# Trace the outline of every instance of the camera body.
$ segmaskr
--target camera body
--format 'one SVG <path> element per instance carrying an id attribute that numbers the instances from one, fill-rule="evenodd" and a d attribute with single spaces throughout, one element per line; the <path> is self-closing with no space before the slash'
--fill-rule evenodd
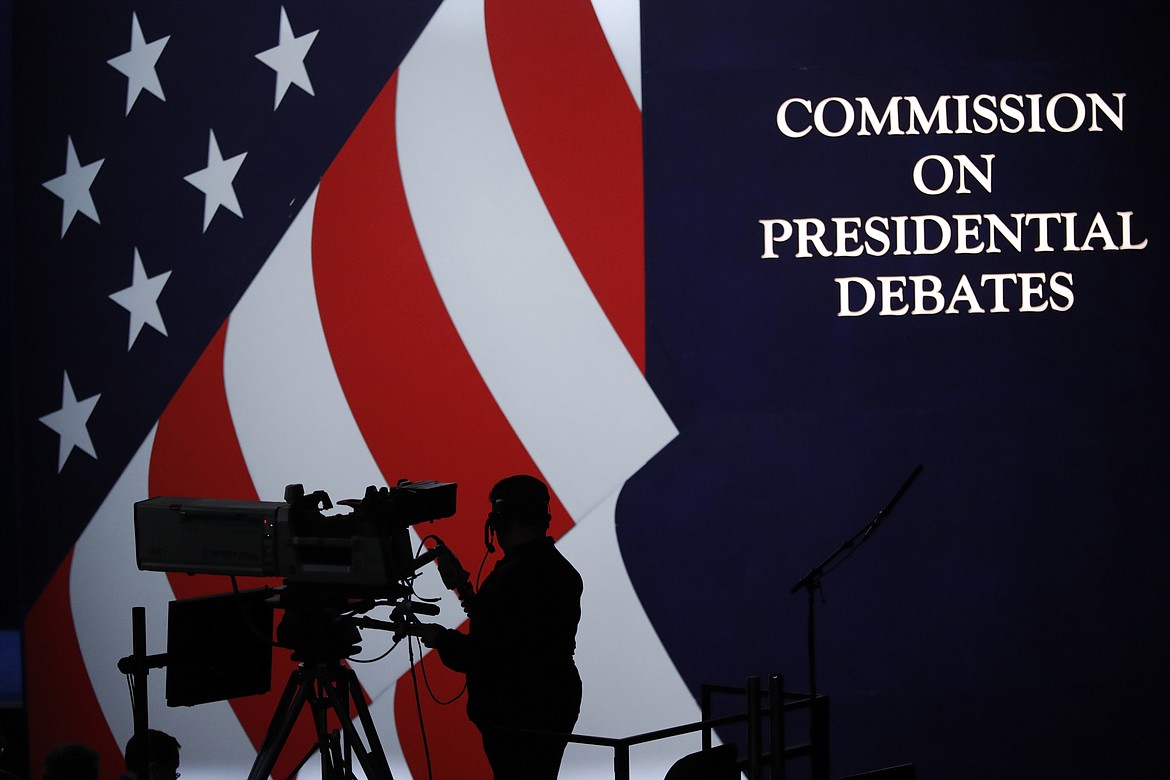
<path id="1" fill-rule="evenodd" d="M 340 502 L 353 509 L 349 514 L 324 515 L 333 505 L 324 490 L 306 495 L 300 485 L 288 485 L 283 502 L 171 497 L 158 497 L 136 502 L 134 510 L 136 558 L 140 570 L 240 576 L 280 577 L 291 583 L 331 586 L 360 595 L 395 589 L 416 571 L 408 529 L 412 525 L 454 515 L 456 506 L 456 484 L 436 481 L 412 482 L 404 480 L 392 487 L 368 487 L 363 499 Z"/>

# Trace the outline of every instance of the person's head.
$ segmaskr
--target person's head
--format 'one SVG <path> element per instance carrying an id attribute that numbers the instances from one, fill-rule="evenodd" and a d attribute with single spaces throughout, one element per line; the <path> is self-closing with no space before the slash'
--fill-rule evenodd
<path id="1" fill-rule="evenodd" d="M 179 776 L 178 769 L 180 762 L 179 750 L 181 746 L 175 738 L 166 732 L 151 729 L 147 732 L 145 746 L 136 733 L 126 744 L 125 759 L 127 770 L 132 773 L 141 765 L 143 749 L 149 751 L 149 780 L 174 780 Z"/>
<path id="2" fill-rule="evenodd" d="M 56 746 L 45 756 L 43 764 L 43 780 L 99 780 L 99 754 L 93 749 L 81 743 L 69 743 Z"/>
<path id="3" fill-rule="evenodd" d="M 544 537 L 551 519 L 549 510 L 550 494 L 547 487 L 540 479 L 527 475 L 515 475 L 499 481 L 490 491 L 491 512 L 488 519 L 489 526 L 495 533 L 505 551 L 510 547 L 522 542 Z"/>

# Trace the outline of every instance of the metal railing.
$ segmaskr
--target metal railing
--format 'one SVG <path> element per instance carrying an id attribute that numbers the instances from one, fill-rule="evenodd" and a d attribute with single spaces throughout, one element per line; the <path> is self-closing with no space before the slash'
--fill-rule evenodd
<path id="1" fill-rule="evenodd" d="M 827 697 L 784 692 L 782 675 L 771 675 L 767 689 L 763 688 L 759 677 L 749 677 L 745 687 L 701 685 L 701 720 L 694 722 L 619 738 L 577 734 L 569 735 L 568 742 L 612 748 L 614 752 L 613 764 L 615 780 L 630 780 L 630 750 L 634 746 L 696 732 L 702 732 L 702 749 L 712 748 L 714 730 L 721 726 L 746 723 L 748 756 L 739 763 L 748 780 L 763 780 L 763 766 L 769 765 L 771 780 L 786 780 L 786 761 L 809 757 L 812 780 L 829 780 L 829 702 Z M 788 730 L 785 725 L 785 715 L 791 711 L 809 709 L 809 741 L 791 746 L 786 744 Z M 714 695 L 742 696 L 745 700 L 743 711 L 720 717 L 712 717 Z M 765 720 L 768 728 L 766 741 L 763 732 Z"/>

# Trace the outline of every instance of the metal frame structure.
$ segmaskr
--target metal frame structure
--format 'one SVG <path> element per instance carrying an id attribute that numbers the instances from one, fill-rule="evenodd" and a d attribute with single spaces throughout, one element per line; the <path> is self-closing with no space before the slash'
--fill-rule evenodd
<path id="1" fill-rule="evenodd" d="M 811 763 L 811 780 L 829 780 L 829 701 L 827 696 L 784 692 L 782 675 L 770 675 L 768 687 L 763 687 L 759 677 L 749 677 L 743 687 L 704 684 L 701 688 L 701 720 L 695 722 L 619 738 L 575 734 L 569 735 L 569 742 L 612 748 L 614 752 L 614 780 L 630 780 L 630 749 L 634 746 L 690 733 L 702 732 L 702 750 L 712 749 L 714 730 L 721 726 L 746 723 L 748 756 L 739 762 L 748 780 L 764 780 L 764 765 L 770 769 L 770 780 L 786 780 L 786 761 L 808 757 Z M 809 741 L 789 746 L 786 742 L 788 731 L 784 723 L 786 714 L 799 710 L 809 710 Z M 715 695 L 743 696 L 743 711 L 720 717 L 713 717 Z M 767 739 L 763 734 L 767 720 Z"/>

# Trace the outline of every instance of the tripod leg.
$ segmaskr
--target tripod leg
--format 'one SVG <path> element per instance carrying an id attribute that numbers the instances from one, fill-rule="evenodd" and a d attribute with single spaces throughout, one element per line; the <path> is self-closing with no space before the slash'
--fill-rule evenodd
<path id="1" fill-rule="evenodd" d="M 317 738 L 317 746 L 321 767 L 321 780 L 348 780 L 348 768 L 341 763 L 335 735 L 331 735 L 328 728 L 328 711 L 326 694 L 331 689 L 328 680 L 318 680 L 316 695 L 312 703 L 315 731 Z"/>
<path id="2" fill-rule="evenodd" d="M 341 668 L 337 677 L 333 678 L 333 684 L 325 686 L 331 704 L 341 724 L 345 736 L 347 749 L 352 749 L 367 776 L 367 780 L 394 780 L 390 770 L 358 685 L 355 674 L 351 669 Z M 360 733 L 354 725 L 349 712 L 349 704 L 352 699 L 359 712 L 366 734 L 366 738 L 375 752 L 368 751 Z M 345 694 L 344 700 L 340 692 Z"/>
<path id="3" fill-rule="evenodd" d="M 386 772 L 388 779 L 392 780 L 386 757 L 371 715 L 354 672 L 349 668 L 348 675 L 350 696 L 353 702 L 366 736 L 370 752 L 374 759 L 387 767 Z"/>
<path id="4" fill-rule="evenodd" d="M 352 763 L 347 751 L 343 751 L 342 742 L 338 731 L 333 731 L 328 735 L 326 746 L 322 749 L 328 751 L 330 762 L 335 780 L 353 780 Z"/>
<path id="5" fill-rule="evenodd" d="M 288 738 L 306 700 L 312 683 L 305 675 L 302 669 L 297 669 L 290 676 L 277 707 L 264 740 L 248 776 L 248 780 L 265 780 L 269 777 L 280 752 Z"/>
<path id="6" fill-rule="evenodd" d="M 356 677 L 352 680 L 353 705 L 358 712 L 358 718 L 366 735 L 366 740 L 369 745 L 372 759 L 386 768 L 386 780 L 393 780 L 390 770 L 390 763 L 386 759 L 386 753 L 378 736 L 378 730 L 374 729 L 373 718 L 370 714 L 370 707 L 366 703 Z"/>

